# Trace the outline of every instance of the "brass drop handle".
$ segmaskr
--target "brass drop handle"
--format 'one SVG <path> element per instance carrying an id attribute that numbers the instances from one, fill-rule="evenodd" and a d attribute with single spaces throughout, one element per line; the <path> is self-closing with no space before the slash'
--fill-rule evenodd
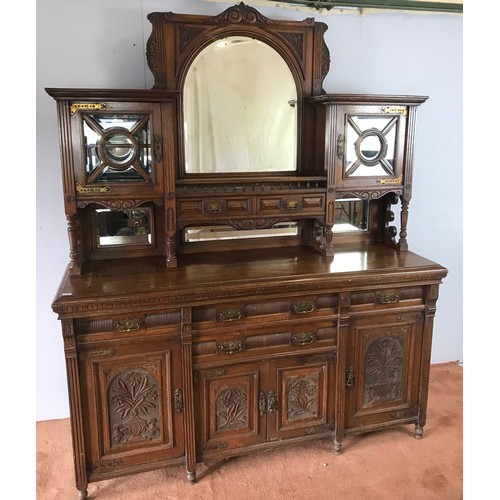
<path id="1" fill-rule="evenodd" d="M 269 413 L 273 413 L 273 412 L 278 410 L 278 399 L 276 393 L 272 390 L 271 389 L 268 393 L 267 400 L 267 412 Z"/>
<path id="2" fill-rule="evenodd" d="M 310 301 L 301 301 L 303 302 L 298 302 L 293 304 L 292 307 L 292 311 L 297 314 L 303 314 L 312 312 L 314 309 L 314 302 Z"/>
<path id="3" fill-rule="evenodd" d="M 209 203 L 207 204 L 206 205 L 206 211 L 213 214 L 222 212 L 222 204 L 220 203 Z"/>
<path id="4" fill-rule="evenodd" d="M 115 329 L 120 332 L 130 332 L 139 330 L 141 326 L 141 321 L 140 319 L 132 318 L 134 319 L 129 319 L 117 320 L 115 323 Z"/>
<path id="5" fill-rule="evenodd" d="M 238 340 L 236 341 L 226 341 L 219 345 L 218 349 L 224 353 L 227 354 L 232 354 L 239 353 L 245 350 L 247 348 L 246 347 L 243 341 Z"/>
<path id="6" fill-rule="evenodd" d="M 316 337 L 315 334 L 311 333 L 303 333 L 299 334 L 296 334 L 292 335 L 291 342 L 294 345 L 300 345 L 302 346 L 311 344 L 316 341 Z"/>
<path id="7" fill-rule="evenodd" d="M 283 205 L 284 209 L 289 210 L 297 210 L 299 206 L 299 200 L 285 200 L 283 203 Z"/>
<path id="8" fill-rule="evenodd" d="M 231 309 L 226 309 L 219 311 L 218 316 L 221 321 L 228 322 L 235 321 L 241 319 L 244 315 L 243 310 L 239 308 L 229 308 Z"/>

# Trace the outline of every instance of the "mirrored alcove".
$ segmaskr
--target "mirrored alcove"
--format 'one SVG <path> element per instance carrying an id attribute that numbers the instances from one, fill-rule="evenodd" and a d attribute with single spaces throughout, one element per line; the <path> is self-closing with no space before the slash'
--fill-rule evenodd
<path id="1" fill-rule="evenodd" d="M 211 43 L 201 51 L 190 66 L 186 76 L 183 92 L 185 174 L 202 174 L 295 172 L 297 168 L 297 88 L 291 71 L 284 59 L 271 47 L 262 41 L 245 36 L 229 36 Z"/>
<path id="2" fill-rule="evenodd" d="M 147 207 L 145 208 L 136 208 L 128 210 L 112 210 L 104 208 L 98 208 L 94 209 L 93 214 L 95 221 L 97 244 L 97 248 L 109 247 L 147 245 L 150 246 L 153 244 L 153 233 L 151 229 L 152 223 L 151 209 Z"/>
<path id="3" fill-rule="evenodd" d="M 333 228 L 333 233 L 363 232 L 369 230 L 369 211 L 370 205 L 368 200 L 361 200 L 357 198 L 344 198 L 335 201 L 335 216 Z"/>

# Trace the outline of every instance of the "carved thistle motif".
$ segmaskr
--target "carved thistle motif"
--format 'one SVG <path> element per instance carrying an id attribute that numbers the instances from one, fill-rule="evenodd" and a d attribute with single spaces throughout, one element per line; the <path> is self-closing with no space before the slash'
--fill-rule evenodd
<path id="1" fill-rule="evenodd" d="M 318 379 L 316 375 L 308 378 L 293 378 L 288 380 L 287 385 L 287 416 L 288 420 L 295 420 L 304 419 L 317 416 L 318 404 Z"/>
<path id="2" fill-rule="evenodd" d="M 400 340 L 394 337 L 384 337 L 376 340 L 371 344 L 366 353 L 365 364 L 364 403 L 369 405 L 380 400 L 395 400 L 401 397 L 402 376 L 403 368 L 403 349 Z"/>
<path id="3" fill-rule="evenodd" d="M 124 371 L 111 382 L 108 389 L 108 403 L 110 411 L 110 428 L 112 432 L 111 440 L 113 445 L 118 446 L 130 442 L 157 439 L 161 436 L 158 424 L 160 418 L 158 401 L 158 381 L 145 370 L 135 368 Z"/>
<path id="4" fill-rule="evenodd" d="M 226 430 L 247 427 L 248 417 L 248 410 L 247 395 L 243 390 L 236 388 L 225 388 L 217 395 L 216 404 L 217 419 L 216 426 L 217 430 Z"/>

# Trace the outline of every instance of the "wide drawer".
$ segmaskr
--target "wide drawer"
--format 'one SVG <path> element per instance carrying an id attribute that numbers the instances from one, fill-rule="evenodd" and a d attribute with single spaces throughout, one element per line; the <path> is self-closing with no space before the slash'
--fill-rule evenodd
<path id="1" fill-rule="evenodd" d="M 332 319 L 336 316 L 338 300 L 335 294 L 327 295 L 311 295 L 263 300 L 256 300 L 238 301 L 221 304 L 197 307 L 193 307 L 192 319 L 193 334 L 203 333 L 211 329 L 215 329 L 224 331 L 245 326 L 276 324 L 278 322 L 295 322 L 300 321 L 307 322 L 324 318 Z"/>
<path id="2" fill-rule="evenodd" d="M 326 320 L 307 324 L 303 323 L 289 325 L 269 326 L 258 329 L 236 328 L 226 334 L 205 335 L 196 339 L 193 344 L 193 353 L 196 363 L 228 360 L 232 359 L 257 356 L 262 357 L 281 354 L 293 354 L 307 351 L 318 348 L 336 346 L 337 334 L 336 323 Z"/>

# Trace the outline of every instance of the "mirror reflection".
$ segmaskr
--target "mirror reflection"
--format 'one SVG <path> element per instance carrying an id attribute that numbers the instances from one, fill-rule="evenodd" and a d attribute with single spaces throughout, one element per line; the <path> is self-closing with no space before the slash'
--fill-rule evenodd
<path id="1" fill-rule="evenodd" d="M 136 208 L 134 209 L 119 211 L 113 211 L 109 209 L 95 209 L 94 213 L 96 222 L 98 247 L 140 245 L 152 245 L 151 220 L 151 208 Z"/>
<path id="2" fill-rule="evenodd" d="M 397 117 L 349 116 L 347 120 L 345 147 L 345 173 L 346 177 L 374 176 L 381 177 L 395 175 L 394 168 Z"/>
<path id="3" fill-rule="evenodd" d="M 291 71 L 280 55 L 264 42 L 244 36 L 232 36 L 217 41 L 205 48 L 194 60 L 186 76 L 184 93 L 185 172 L 189 174 L 221 173 L 283 172 L 296 170 L 297 140 L 297 90 Z"/>
<path id="4" fill-rule="evenodd" d="M 333 233 L 338 233 L 364 231 L 368 230 L 369 202 L 366 200 L 361 200 L 357 198 L 345 198 L 340 200 L 336 200 L 335 207 L 335 220 L 333 228 Z"/>
<path id="5" fill-rule="evenodd" d="M 185 228 L 184 235 L 186 242 L 217 241 L 224 240 L 273 237 L 294 236 L 298 235 L 298 222 L 280 222 L 267 229 L 259 229 L 239 230 L 227 225 L 201 226 Z"/>

